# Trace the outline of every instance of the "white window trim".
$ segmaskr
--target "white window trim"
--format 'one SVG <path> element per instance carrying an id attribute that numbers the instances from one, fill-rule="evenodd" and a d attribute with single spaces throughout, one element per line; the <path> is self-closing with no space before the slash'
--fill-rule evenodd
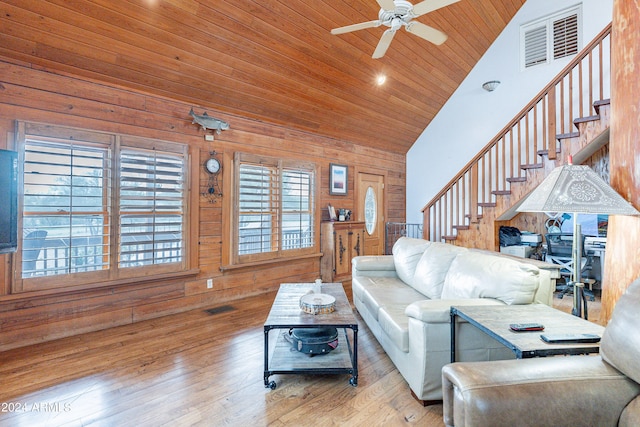
<path id="1" fill-rule="evenodd" d="M 577 52 L 581 50 L 583 46 L 582 41 L 582 5 L 578 4 L 574 6 L 536 20 L 521 25 L 520 30 L 520 67 L 521 71 L 525 71 L 535 69 L 543 65 L 547 65 L 557 61 L 562 61 L 572 57 L 572 55 L 556 59 L 553 58 L 554 44 L 553 23 L 557 21 L 573 15 L 577 15 L 577 35 L 578 39 Z M 545 60 L 527 67 L 525 55 L 526 51 L 526 46 L 525 37 L 527 33 L 536 29 L 543 29 L 545 30 L 546 54 Z"/>

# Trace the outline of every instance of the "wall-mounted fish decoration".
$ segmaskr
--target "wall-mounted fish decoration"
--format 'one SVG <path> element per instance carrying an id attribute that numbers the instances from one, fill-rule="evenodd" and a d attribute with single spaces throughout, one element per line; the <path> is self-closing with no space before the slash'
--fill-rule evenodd
<path id="1" fill-rule="evenodd" d="M 199 124 L 203 130 L 210 129 L 215 130 L 216 134 L 220 134 L 222 130 L 228 130 L 230 127 L 228 123 L 224 121 L 210 116 L 205 112 L 201 115 L 196 115 L 192 107 L 188 115 L 193 117 L 192 124 Z"/>

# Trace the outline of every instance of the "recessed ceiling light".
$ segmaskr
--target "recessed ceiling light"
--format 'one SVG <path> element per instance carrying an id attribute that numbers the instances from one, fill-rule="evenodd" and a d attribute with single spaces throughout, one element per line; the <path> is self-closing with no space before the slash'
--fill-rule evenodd
<path id="1" fill-rule="evenodd" d="M 382 74 L 377 76 L 376 81 L 377 85 L 382 85 L 384 84 L 386 80 L 386 76 Z"/>

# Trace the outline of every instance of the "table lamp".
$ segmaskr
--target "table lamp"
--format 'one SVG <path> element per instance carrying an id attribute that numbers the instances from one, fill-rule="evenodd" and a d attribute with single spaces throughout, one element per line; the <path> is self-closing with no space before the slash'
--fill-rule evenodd
<path id="1" fill-rule="evenodd" d="M 574 294 L 572 314 L 582 318 L 582 289 L 584 285 L 581 281 L 581 259 L 582 251 L 581 228 L 578 222 L 578 214 L 636 215 L 640 214 L 634 207 L 621 196 L 592 169 L 584 165 L 573 165 L 570 156 L 567 164 L 556 168 L 544 179 L 542 183 L 527 196 L 516 210 L 520 212 L 564 212 L 573 214 L 572 273 L 572 278 Z"/>

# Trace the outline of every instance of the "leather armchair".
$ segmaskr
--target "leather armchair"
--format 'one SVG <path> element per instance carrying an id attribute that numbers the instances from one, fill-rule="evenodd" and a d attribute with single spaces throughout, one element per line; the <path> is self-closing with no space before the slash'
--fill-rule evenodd
<path id="1" fill-rule="evenodd" d="M 615 426 L 640 426 L 640 330 L 638 326 L 640 302 L 640 278 L 630 285 L 618 302 L 603 335 L 599 355 L 571 356 L 560 356 L 536 359 L 457 363 L 447 365 L 442 369 L 443 383 L 443 414 L 445 424 L 449 426 Z"/>

